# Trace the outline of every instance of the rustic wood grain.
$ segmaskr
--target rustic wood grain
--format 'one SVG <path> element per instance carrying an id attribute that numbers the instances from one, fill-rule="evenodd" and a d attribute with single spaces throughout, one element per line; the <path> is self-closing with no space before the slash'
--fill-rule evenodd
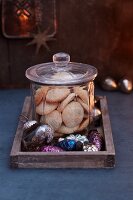
<path id="1" fill-rule="evenodd" d="M 107 101 L 107 99 L 105 95 L 102 99 L 101 101 L 100 99 L 100 105 L 102 113 L 102 120 L 104 132 L 105 142 L 106 149 L 108 153 L 108 155 L 105 161 L 105 166 L 108 167 L 113 166 L 115 162 L 115 150 L 113 140 L 112 131 L 110 121 L 108 108 Z"/>
<path id="2" fill-rule="evenodd" d="M 106 147 L 107 151 L 115 154 L 114 147 L 113 139 L 112 134 L 111 126 L 109 117 L 109 113 L 107 104 L 107 100 L 105 96 L 104 96 L 100 102 L 100 104 L 102 112 L 102 120 L 104 132 L 106 133 L 105 135 Z"/>
<path id="3" fill-rule="evenodd" d="M 4 37 L 2 34 L 2 31 L 0 27 L 0 87 L 3 87 L 9 85 L 11 81 L 10 78 L 10 71 L 9 56 L 8 46 L 8 42 Z M 1 15 L 1 4 L 0 6 L 0 17 Z M 1 20 L 3 19 L 0 19 L 0 23 L 1 25 Z"/>
<path id="4" fill-rule="evenodd" d="M 37 63 L 48 62 L 52 60 L 52 55 L 57 52 L 63 51 L 69 53 L 71 56 L 71 61 L 87 63 L 95 66 L 98 70 L 98 76 L 96 80 L 100 82 L 105 76 L 111 76 L 117 80 L 124 76 L 130 77 L 133 81 L 133 47 L 132 43 L 133 39 L 133 30 L 132 26 L 133 16 L 133 2 L 130 0 L 122 1 L 110 0 L 104 0 L 100 1 L 94 0 L 56 0 L 57 28 L 56 40 L 48 43 L 51 50 L 49 53 L 45 48 L 42 48 L 38 55 L 35 54 L 35 46 L 27 46 L 27 43 L 31 41 L 30 39 L 7 39 L 3 37 L 1 31 L 0 39 L 1 43 L 0 52 L 0 60 L 1 64 L 0 69 L 2 69 L 0 76 L 1 88 L 4 84 L 8 87 L 11 85 L 15 87 L 25 86 L 29 84 L 25 76 L 25 70 L 30 66 L 37 64 Z M 9 64 L 11 70 L 7 69 Z M 7 57 L 8 51 L 9 53 L 9 57 Z M 9 48 L 7 44 L 7 43 L 9 43 Z"/>
<path id="5" fill-rule="evenodd" d="M 115 153 L 112 135 L 108 112 L 106 97 L 99 97 L 101 108 L 103 123 L 104 137 L 105 135 L 106 151 L 92 152 L 75 151 L 71 152 L 61 152 L 57 153 L 49 152 L 22 152 L 20 148 L 21 144 L 22 136 L 23 133 L 22 128 L 22 124 L 19 122 L 18 126 L 14 140 L 10 156 L 11 160 L 11 167 L 18 168 L 107 168 L 114 167 L 115 163 Z M 23 108 L 22 113 L 23 114 L 27 116 L 31 116 L 30 97 L 26 97 Z"/>

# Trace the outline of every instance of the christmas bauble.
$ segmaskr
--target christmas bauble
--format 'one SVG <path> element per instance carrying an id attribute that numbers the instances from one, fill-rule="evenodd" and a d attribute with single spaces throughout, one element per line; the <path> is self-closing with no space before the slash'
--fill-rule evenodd
<path id="1" fill-rule="evenodd" d="M 125 93 L 130 93 L 131 92 L 133 88 L 132 81 L 131 80 L 127 78 L 124 78 L 120 80 L 118 84 L 120 90 Z"/>
<path id="2" fill-rule="evenodd" d="M 80 141 L 82 143 L 86 142 L 87 140 L 88 142 L 88 138 L 84 135 L 78 134 L 74 135 L 72 134 L 68 136 L 65 138 L 69 139 L 77 141 L 76 142 Z"/>
<path id="3" fill-rule="evenodd" d="M 48 145 L 44 145 L 46 146 L 41 147 L 39 151 L 44 152 L 61 152 L 64 150 L 61 148 L 56 146 Z"/>
<path id="4" fill-rule="evenodd" d="M 83 146 L 83 150 L 86 152 L 98 151 L 98 147 L 97 149 L 96 145 L 90 144 L 85 145 Z"/>
<path id="5" fill-rule="evenodd" d="M 114 79 L 110 77 L 106 77 L 102 82 L 101 86 L 102 86 L 103 89 L 110 91 L 116 90 L 118 87 Z"/>
<path id="6" fill-rule="evenodd" d="M 25 130 L 24 132 L 22 140 L 23 148 L 26 151 L 38 151 L 39 147 L 45 144 L 49 144 L 53 139 L 54 135 L 54 131 L 52 127 L 48 125 L 38 125 L 38 127 L 31 130 L 31 129 L 27 131 L 25 135 Z"/>
<path id="7" fill-rule="evenodd" d="M 28 120 L 28 121 L 24 123 L 23 127 L 23 131 L 26 131 L 27 132 L 37 127 L 38 126 L 38 122 L 35 120 Z"/>
<path id="8" fill-rule="evenodd" d="M 64 150 L 69 151 L 77 150 L 76 149 L 76 141 L 74 140 L 69 139 L 65 139 L 61 141 L 57 144 Z"/>
<path id="9" fill-rule="evenodd" d="M 100 133 L 96 130 L 91 130 L 88 135 L 89 142 L 93 144 L 97 147 L 99 151 L 102 149 L 103 145 L 103 138 Z"/>
<path id="10" fill-rule="evenodd" d="M 51 126 L 44 124 L 42 125 L 41 125 L 37 128 L 35 132 L 35 136 L 33 137 L 32 141 L 37 141 L 35 140 L 40 141 L 46 141 L 46 143 L 50 143 L 53 139 L 54 135 L 54 130 Z"/>

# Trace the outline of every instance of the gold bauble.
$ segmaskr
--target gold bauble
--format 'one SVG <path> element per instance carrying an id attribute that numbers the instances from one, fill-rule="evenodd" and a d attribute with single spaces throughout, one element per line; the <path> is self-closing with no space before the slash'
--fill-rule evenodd
<path id="1" fill-rule="evenodd" d="M 132 81 L 131 80 L 127 78 L 124 78 L 120 80 L 118 84 L 120 90 L 125 93 L 130 93 L 131 92 L 133 88 Z"/>
<path id="2" fill-rule="evenodd" d="M 101 85 L 104 90 L 112 91 L 117 89 L 118 87 L 114 79 L 110 77 L 106 77 L 102 82 L 102 85 Z"/>

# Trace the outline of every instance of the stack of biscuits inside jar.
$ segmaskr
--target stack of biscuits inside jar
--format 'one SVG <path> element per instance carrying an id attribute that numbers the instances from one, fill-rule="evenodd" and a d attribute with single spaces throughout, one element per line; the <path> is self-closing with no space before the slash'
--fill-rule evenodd
<path id="1" fill-rule="evenodd" d="M 65 144 L 65 149 L 60 144 L 61 142 L 71 140 L 75 141 L 75 146 L 79 142 L 84 138 L 84 142 L 90 143 L 87 135 L 90 128 L 93 123 L 94 105 L 94 84 L 93 82 L 97 74 L 97 71 L 95 67 L 85 64 L 70 62 L 70 56 L 65 53 L 58 53 L 53 56 L 53 62 L 36 65 L 27 69 L 26 72 L 26 77 L 31 81 L 32 103 L 32 118 L 37 122 L 39 127 L 49 126 L 53 130 L 51 140 L 49 144 L 47 141 L 46 130 L 41 130 L 44 136 L 44 140 L 43 146 L 39 147 L 39 149 L 43 149 L 43 152 L 46 146 L 48 151 L 48 146 L 51 147 L 50 152 L 53 147 L 60 148 L 63 150 L 68 150 L 67 147 L 72 145 Z M 36 132 L 34 129 L 34 134 L 38 134 L 37 128 Z M 79 141 L 77 138 L 80 137 Z M 76 147 L 72 149 L 76 149 Z M 82 147 L 83 150 L 83 144 Z"/>

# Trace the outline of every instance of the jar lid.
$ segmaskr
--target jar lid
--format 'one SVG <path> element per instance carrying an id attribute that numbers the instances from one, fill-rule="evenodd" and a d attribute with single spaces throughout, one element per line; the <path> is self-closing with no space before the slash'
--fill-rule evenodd
<path id="1" fill-rule="evenodd" d="M 86 64 L 71 62 L 70 63 L 70 58 L 69 54 L 63 53 L 62 52 L 53 55 L 53 62 L 39 64 L 31 67 L 26 70 L 26 77 L 30 80 L 37 83 L 41 84 L 56 85 L 69 85 L 85 83 L 93 80 L 97 75 L 97 69 L 94 67 L 90 65 Z"/>

